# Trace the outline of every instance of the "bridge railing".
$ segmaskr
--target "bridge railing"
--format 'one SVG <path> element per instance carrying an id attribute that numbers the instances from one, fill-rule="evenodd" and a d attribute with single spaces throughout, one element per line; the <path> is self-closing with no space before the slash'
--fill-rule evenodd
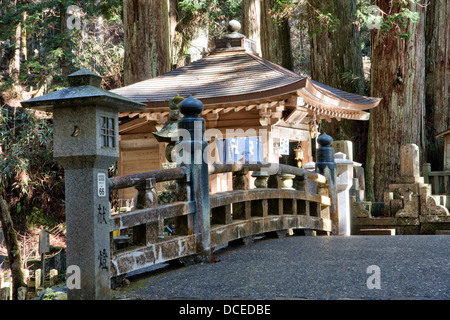
<path id="1" fill-rule="evenodd" d="M 432 195 L 450 195 L 450 171 L 431 171 L 431 164 L 427 163 L 423 165 L 423 169 L 424 183 L 432 185 Z"/>
<path id="2" fill-rule="evenodd" d="M 258 234 L 270 232 L 286 233 L 288 229 L 298 229 L 315 230 L 326 233 L 331 232 L 331 224 L 329 212 L 330 200 L 328 196 L 327 181 L 324 176 L 295 167 L 278 164 L 259 163 L 253 164 L 244 163 L 222 164 L 215 163 L 208 166 L 208 174 L 233 172 L 233 191 L 210 194 L 210 221 L 206 222 L 209 227 L 211 248 L 239 239 L 247 240 Z M 156 264 L 200 253 L 196 244 L 195 221 L 197 210 L 196 200 L 191 200 L 188 167 L 181 166 L 177 168 L 147 172 L 111 178 L 108 184 L 111 190 L 133 187 L 137 189 L 135 210 L 112 215 L 110 223 L 111 241 L 111 275 L 116 276 Z M 177 185 L 176 202 L 159 205 L 156 200 L 157 191 L 156 183 L 175 180 Z M 162 232 L 169 218 L 174 225 L 172 236 L 163 235 Z M 256 188 L 250 189 L 249 173 L 256 178 Z M 123 239 L 129 243 L 123 249 L 118 242 Z M 113 231 L 117 231 L 126 236 L 112 237 Z M 268 167 L 277 169 L 270 174 L 265 171 Z"/>
<path id="3" fill-rule="evenodd" d="M 330 200 L 328 196 L 327 181 L 324 176 L 295 167 L 276 163 L 277 170 L 270 175 L 263 171 L 267 164 L 260 165 L 256 164 L 213 164 L 209 166 L 210 174 L 233 172 L 233 191 L 210 194 L 211 222 L 211 243 L 213 247 L 238 239 L 250 239 L 255 235 L 270 232 L 276 232 L 281 235 L 285 234 L 288 229 L 297 229 L 314 230 L 327 233 L 331 232 L 330 208 Z M 254 190 L 249 188 L 248 173 L 253 170 L 252 176 L 256 178 Z"/>
<path id="4" fill-rule="evenodd" d="M 134 210 L 112 215 L 110 221 L 111 243 L 111 275 L 114 276 L 122 274 L 161 262 L 167 261 L 195 253 L 194 235 L 188 229 L 188 216 L 196 213 L 196 203 L 188 200 L 186 194 L 179 193 L 178 197 L 186 201 L 178 201 L 167 204 L 157 205 L 157 190 L 156 183 L 176 180 L 182 191 L 186 192 L 187 186 L 184 186 L 187 182 L 189 176 L 186 167 L 180 167 L 111 178 L 109 182 L 110 191 L 124 188 L 135 187 L 137 192 Z M 164 221 L 172 218 L 176 219 L 177 236 L 166 239 L 161 237 Z M 116 241 L 112 235 L 112 231 L 119 231 L 120 235 Z"/>

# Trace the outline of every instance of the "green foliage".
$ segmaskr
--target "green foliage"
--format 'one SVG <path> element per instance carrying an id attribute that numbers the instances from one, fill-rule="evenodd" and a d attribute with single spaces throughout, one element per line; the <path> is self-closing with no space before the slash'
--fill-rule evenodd
<path id="1" fill-rule="evenodd" d="M 52 228 L 56 226 L 60 223 L 54 216 L 50 215 L 49 215 L 43 210 L 37 207 L 33 207 L 35 208 L 32 208 L 30 213 L 27 213 L 27 227 L 31 229 L 35 226 L 44 226 L 50 228 Z M 18 207 L 20 204 L 19 202 Z"/>
<path id="2" fill-rule="evenodd" d="M 49 137 L 51 130 L 39 132 L 39 125 L 46 126 L 46 123 L 38 123 L 29 112 L 25 112 L 6 108 L 3 108 L 1 114 L 0 143 L 3 147 L 1 174 L 0 188 L 4 189 L 8 187 L 14 175 L 27 170 L 30 166 L 33 157 L 38 156 L 43 153 L 41 147 L 48 148 Z"/>
<path id="3" fill-rule="evenodd" d="M 124 54 L 124 47 L 123 43 L 114 44 L 114 42 L 105 40 L 99 40 L 95 34 L 88 34 L 81 43 L 81 40 L 73 49 L 74 57 L 72 62 L 75 69 L 85 68 L 94 71 L 103 76 L 103 85 L 105 89 L 113 89 L 123 85 L 122 74 Z"/>
<path id="4" fill-rule="evenodd" d="M 358 81 L 359 79 L 359 77 L 355 75 L 350 71 L 348 71 L 341 74 L 341 78 L 345 81 L 352 82 L 352 83 Z"/>
<path id="5" fill-rule="evenodd" d="M 184 30 L 190 26 L 196 27 L 200 24 L 208 26 L 211 38 L 221 36 L 224 32 L 228 21 L 235 19 L 240 21 L 241 15 L 241 10 L 242 0 L 183 0 L 178 2 L 178 6 L 180 10 L 179 29 L 182 32 L 186 35 L 189 34 L 190 30 Z"/>
<path id="6" fill-rule="evenodd" d="M 308 28 L 310 33 L 317 34 L 328 31 L 333 31 L 340 22 L 335 13 L 336 8 L 333 0 L 322 0 L 318 1 L 304 0 L 295 1 L 293 0 L 276 0 L 273 8 L 270 12 L 273 18 L 279 21 L 286 18 L 292 18 L 299 22 L 297 27 L 302 28 Z M 363 28 L 367 28 L 371 29 L 375 28 L 380 29 L 384 32 L 389 32 L 396 31 L 401 38 L 410 36 L 404 30 L 408 27 L 410 23 L 416 23 L 419 17 L 419 13 L 410 9 L 411 4 L 420 4 L 422 0 L 392 0 L 392 6 L 397 9 L 393 12 L 385 13 L 376 6 L 372 5 L 370 0 L 357 0 L 357 23 Z"/>
<path id="7" fill-rule="evenodd" d="M 43 294 L 41 300 L 67 300 L 67 294 L 61 291 L 55 291 L 51 288 L 47 288 Z"/>
<path id="8" fill-rule="evenodd" d="M 85 1 L 39 0 L 3 3 L 0 19 L 0 50 L 1 56 L 0 73 L 8 74 L 16 46 L 21 46 L 20 71 L 17 78 L 0 76 L 0 104 L 9 103 L 14 99 L 20 101 L 36 95 L 41 95 L 67 86 L 67 75 L 81 68 L 87 68 L 104 76 L 103 86 L 108 90 L 122 85 L 122 71 L 124 51 L 121 15 L 122 9 L 122 0 L 89 0 Z M 41 224 L 51 227 L 64 219 L 64 186 L 63 171 L 53 159 L 52 132 L 51 119 L 39 119 L 32 113 L 21 108 L 11 108 L 4 105 L 1 110 L 0 143 L 2 147 L 0 171 L 0 192 L 8 202 L 15 225 L 20 231 L 33 224 Z M 74 16 L 81 22 L 73 28 L 68 24 Z M 26 42 L 16 39 L 16 33 L 19 27 Z M 69 6 L 76 6 L 77 14 L 69 10 Z"/>
<path id="9" fill-rule="evenodd" d="M 160 204 L 164 204 L 171 203 L 177 201 L 176 195 L 177 185 L 176 181 L 168 181 L 162 183 L 162 190 L 158 192 L 158 203 Z M 163 169 L 167 169 L 176 167 L 174 163 L 170 163 L 172 164 L 163 164 Z"/>
<path id="10" fill-rule="evenodd" d="M 158 204 L 165 204 L 172 203 L 176 201 L 176 197 L 174 192 L 172 191 L 162 191 L 158 193 Z"/>
<path id="11" fill-rule="evenodd" d="M 99 14 L 103 16 L 105 20 L 112 22 L 120 22 L 122 17 L 123 1 L 121 0 L 100 0 L 100 2 L 97 8 L 98 8 Z"/>
<path id="12" fill-rule="evenodd" d="M 27 225 L 27 220 L 49 226 L 56 224 L 64 217 L 63 203 L 64 195 L 64 182 L 62 170 L 53 159 L 52 127 L 48 120 L 36 118 L 34 114 L 24 109 L 19 108 L 15 109 L 4 106 L 1 110 L 0 137 L 0 143 L 2 150 L 0 157 L 0 192 L 9 204 L 14 224 L 19 230 L 23 230 Z"/>
<path id="13" fill-rule="evenodd" d="M 14 36 L 18 25 L 25 31 L 27 40 L 26 45 L 27 57 L 21 56 L 19 83 L 13 83 L 0 79 L 2 89 L 7 89 L 20 86 L 27 91 L 42 89 L 39 93 L 46 93 L 67 86 L 66 75 L 82 67 L 86 67 L 105 76 L 106 80 L 105 87 L 109 89 L 122 85 L 121 78 L 123 55 L 123 45 L 118 45 L 123 39 L 123 33 L 121 25 L 122 0 L 116 0 L 109 1 L 103 0 L 73 1 L 51 0 L 34 0 L 5 5 L 5 13 L 0 18 L 0 43 L 9 44 L 9 50 L 13 52 L 16 45 Z M 68 22 L 74 13 L 68 10 L 69 6 L 77 6 L 79 13 L 80 28 L 68 28 Z"/>
<path id="14" fill-rule="evenodd" d="M 273 7 L 269 12 L 275 22 L 280 22 L 288 18 L 294 19 L 297 23 L 296 28 L 307 30 L 311 34 L 321 34 L 322 32 L 333 31 L 339 25 L 340 21 L 335 14 L 335 6 L 333 0 L 311 1 L 302 0 L 298 1 L 288 0 L 276 0 Z"/>
<path id="15" fill-rule="evenodd" d="M 409 25 L 418 21 L 419 17 L 419 13 L 410 9 L 411 4 L 420 4 L 420 0 L 397 0 L 392 2 L 392 12 L 387 13 L 383 11 L 378 7 L 373 5 L 370 5 L 365 1 L 358 7 L 358 17 L 361 23 L 371 29 L 378 29 L 384 32 L 394 32 L 401 38 L 408 38 L 410 35 L 406 31 Z"/>

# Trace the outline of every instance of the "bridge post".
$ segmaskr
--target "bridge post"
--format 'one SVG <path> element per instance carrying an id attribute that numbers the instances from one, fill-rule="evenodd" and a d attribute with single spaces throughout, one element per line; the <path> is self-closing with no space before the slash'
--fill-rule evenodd
<path id="1" fill-rule="evenodd" d="M 135 209 L 140 209 L 149 208 L 158 204 L 156 185 L 156 179 L 152 178 L 149 178 L 144 180 L 141 184 L 135 187 L 138 192 L 135 197 Z M 152 222 L 133 227 L 133 244 L 145 245 L 148 243 L 154 243 L 157 241 L 160 230 L 163 230 L 164 226 L 160 226 L 158 222 Z"/>
<path id="2" fill-rule="evenodd" d="M 67 258 L 67 272 L 68 300 L 104 300 L 110 298 L 110 219 L 111 207 L 109 202 L 108 181 L 108 168 L 119 157 L 118 124 L 118 112 L 144 109 L 145 105 L 130 100 L 100 88 L 101 77 L 84 69 L 68 76 L 70 87 L 22 102 L 24 107 L 53 112 L 54 132 L 54 157 L 65 168 L 65 190 Z"/>
<path id="3" fill-rule="evenodd" d="M 176 158 L 177 165 L 183 165 L 188 168 L 189 174 L 190 199 L 196 203 L 197 212 L 194 216 L 193 227 L 198 255 L 197 260 L 204 261 L 209 259 L 211 255 L 210 238 L 210 210 L 209 187 L 209 178 L 207 158 L 207 154 L 205 150 L 207 147 L 207 143 L 204 139 L 205 127 L 205 120 L 199 116 L 203 109 L 203 103 L 192 96 L 182 101 L 179 105 L 179 110 L 184 116 L 178 120 L 178 134 L 179 138 L 174 148 L 174 154 Z"/>
<path id="4" fill-rule="evenodd" d="M 235 173 L 233 176 L 233 190 L 250 190 L 250 183 L 249 179 L 247 175 L 249 171 L 246 167 L 240 171 Z M 240 219 L 245 220 L 250 219 L 251 215 L 251 206 L 249 200 L 244 202 L 238 202 L 233 204 L 233 219 Z"/>
<path id="5" fill-rule="evenodd" d="M 331 145 L 333 141 L 332 137 L 330 137 L 325 133 L 318 137 L 317 141 L 320 147 L 317 150 L 317 161 L 315 165 L 316 171 L 317 172 L 325 176 L 327 179 L 329 196 L 331 201 L 330 212 L 330 218 L 332 222 L 332 234 L 337 235 L 339 232 L 339 221 L 337 197 L 336 172 L 336 164 L 335 160 L 334 149 Z"/>

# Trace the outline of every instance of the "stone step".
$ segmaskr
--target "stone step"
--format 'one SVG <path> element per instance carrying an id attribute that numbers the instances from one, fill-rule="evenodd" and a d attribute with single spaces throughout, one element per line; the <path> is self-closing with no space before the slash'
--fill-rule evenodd
<path id="1" fill-rule="evenodd" d="M 374 229 L 360 229 L 359 233 L 357 234 L 362 235 L 394 235 L 396 234 L 395 229 L 386 229 L 376 228 Z"/>

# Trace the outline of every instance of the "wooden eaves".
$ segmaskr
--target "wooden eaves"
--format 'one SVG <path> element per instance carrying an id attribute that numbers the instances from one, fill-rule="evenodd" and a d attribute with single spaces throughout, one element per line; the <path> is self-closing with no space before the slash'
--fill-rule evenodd
<path id="1" fill-rule="evenodd" d="M 244 49 L 215 52 L 188 65 L 174 70 L 163 75 L 111 91 L 148 106 L 141 111 L 122 113 L 122 117 L 135 118 L 128 123 L 124 123 L 121 130 L 130 130 L 151 121 L 162 123 L 166 121 L 169 110 L 168 103 L 170 99 L 178 94 L 184 97 L 193 96 L 203 102 L 204 106 L 203 115 L 255 110 L 260 110 L 260 116 L 280 118 L 283 111 L 285 116 L 283 120 L 295 123 L 308 123 L 313 117 L 317 120 L 334 118 L 338 119 L 369 120 L 369 114 L 366 110 L 372 109 L 378 105 L 381 99 L 357 95 L 342 91 L 322 84 L 283 68 Z"/>

